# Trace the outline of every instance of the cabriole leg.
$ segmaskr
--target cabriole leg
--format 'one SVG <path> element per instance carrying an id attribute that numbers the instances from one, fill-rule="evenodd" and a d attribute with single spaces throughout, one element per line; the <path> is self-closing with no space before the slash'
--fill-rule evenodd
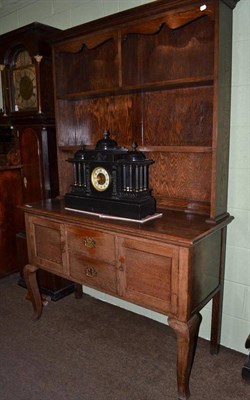
<path id="1" fill-rule="evenodd" d="M 39 267 L 35 267 L 29 264 L 27 264 L 24 268 L 23 272 L 25 281 L 28 291 L 28 293 L 32 302 L 34 310 L 34 319 L 36 320 L 40 318 L 42 311 L 42 301 L 40 292 L 38 287 L 36 274 Z"/>
<path id="2" fill-rule="evenodd" d="M 186 400 L 190 397 L 189 384 L 190 375 L 191 371 L 196 348 L 197 341 L 200 324 L 202 319 L 201 315 L 197 313 L 187 322 L 182 322 L 177 320 L 173 318 L 169 318 L 168 321 L 170 326 L 175 332 L 177 336 L 177 374 L 178 396 L 178 400 Z"/>

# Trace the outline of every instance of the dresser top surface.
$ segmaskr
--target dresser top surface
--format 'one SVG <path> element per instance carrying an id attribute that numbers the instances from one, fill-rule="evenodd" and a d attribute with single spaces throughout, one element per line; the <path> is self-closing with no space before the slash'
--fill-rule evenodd
<path id="1" fill-rule="evenodd" d="M 109 219 L 82 213 L 65 209 L 63 199 L 58 198 L 56 199 L 50 199 L 22 206 L 25 213 L 32 214 L 36 216 L 49 218 L 64 223 L 72 223 L 82 225 L 96 229 L 101 229 L 107 232 L 122 234 L 131 234 L 139 237 L 162 241 L 166 241 L 173 244 L 189 247 L 198 241 L 229 224 L 234 217 L 228 216 L 216 224 L 212 224 L 207 221 L 208 216 L 200 215 L 196 215 L 178 211 L 164 210 L 157 210 L 163 214 L 162 217 L 151 220 L 143 223 Z"/>

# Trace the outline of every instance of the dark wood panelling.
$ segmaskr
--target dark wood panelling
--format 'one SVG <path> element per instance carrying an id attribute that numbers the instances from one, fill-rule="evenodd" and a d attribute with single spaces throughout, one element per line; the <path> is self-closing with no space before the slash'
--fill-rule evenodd
<path id="1" fill-rule="evenodd" d="M 152 34 L 127 34 L 122 43 L 122 54 L 124 65 L 128 66 L 123 71 L 123 84 L 128 86 L 142 84 L 185 78 L 208 76 L 213 74 L 213 39 L 214 33 L 213 22 L 208 16 L 194 21 L 186 25 L 179 29 L 171 29 L 164 25 L 158 30 Z"/>
<path id="2" fill-rule="evenodd" d="M 23 202 L 21 183 L 21 176 L 20 167 L 11 169 L 2 167 L 0 170 L 0 244 L 0 278 L 10 273 L 18 270 L 16 239 L 16 234 L 24 228 L 24 223 L 23 212 L 19 207 Z"/>
<path id="3" fill-rule="evenodd" d="M 220 284 L 221 252 L 221 231 L 217 231 L 212 235 L 207 238 L 194 246 L 192 258 L 193 265 L 192 272 L 191 308 L 193 312 L 198 305 L 199 305 L 202 300 L 207 298 L 210 294 L 218 288 Z"/>

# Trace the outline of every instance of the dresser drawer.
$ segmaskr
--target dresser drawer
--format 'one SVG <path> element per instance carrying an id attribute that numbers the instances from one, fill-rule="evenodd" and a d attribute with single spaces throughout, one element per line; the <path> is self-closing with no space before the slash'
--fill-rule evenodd
<path id="1" fill-rule="evenodd" d="M 85 257 L 82 253 L 78 252 L 71 253 L 70 251 L 69 256 L 70 274 L 73 280 L 85 285 L 112 293 L 116 293 L 116 286 L 117 288 L 116 279 L 116 272 L 115 265 L 93 258 L 89 258 Z"/>
<path id="2" fill-rule="evenodd" d="M 111 263 L 115 263 L 115 237 L 112 235 L 98 231 L 86 228 L 79 228 L 75 226 L 67 226 L 67 238 L 68 252 L 73 253 L 76 251 L 89 258 Z"/>

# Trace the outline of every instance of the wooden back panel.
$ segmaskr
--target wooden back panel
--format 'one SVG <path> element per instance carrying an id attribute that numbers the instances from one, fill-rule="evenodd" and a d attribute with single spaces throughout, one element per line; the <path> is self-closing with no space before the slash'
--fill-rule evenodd
<path id="1" fill-rule="evenodd" d="M 65 160 L 75 152 L 81 143 L 92 146 L 101 138 L 104 130 L 108 129 L 119 145 L 130 147 L 133 140 L 147 156 L 156 162 L 150 169 L 150 181 L 158 206 L 208 215 L 213 220 L 225 215 L 227 206 L 226 194 L 227 190 L 228 138 L 228 127 L 229 123 L 228 102 L 230 98 L 230 89 L 229 72 L 220 72 L 218 60 L 223 52 L 224 57 L 222 66 L 228 65 L 231 55 L 231 19 L 234 2 L 209 0 L 206 4 L 206 9 L 202 12 L 199 1 L 180 0 L 166 1 L 161 0 L 65 31 L 56 42 L 53 47 L 56 94 L 56 109 L 58 148 L 60 179 L 60 192 L 63 196 L 72 183 L 72 172 Z M 220 113 L 225 113 L 225 120 L 218 114 L 218 99 L 222 99 L 225 94 L 227 98 L 224 106 L 222 100 L 220 104 Z M 218 30 L 219 24 L 226 25 L 227 29 Z M 222 51 L 226 42 L 228 51 Z M 221 145 L 225 136 L 227 138 L 224 146 Z M 217 173 L 221 180 L 218 186 Z M 221 21 L 221 13 L 226 19 Z"/>

